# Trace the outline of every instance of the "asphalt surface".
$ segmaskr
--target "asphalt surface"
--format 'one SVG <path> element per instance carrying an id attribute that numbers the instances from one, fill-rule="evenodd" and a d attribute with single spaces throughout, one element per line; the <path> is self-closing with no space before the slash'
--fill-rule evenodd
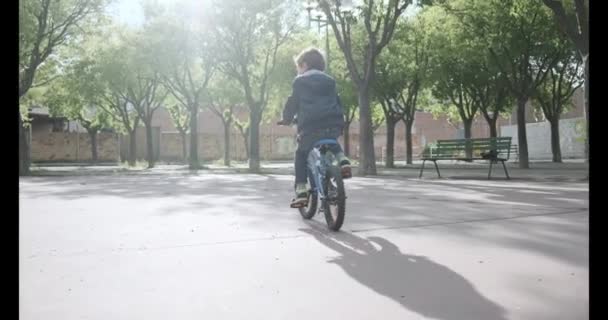
<path id="1" fill-rule="evenodd" d="M 588 183 L 575 181 L 485 180 L 482 168 L 481 179 L 416 179 L 404 177 L 353 178 L 347 182 L 347 217 L 341 232 L 328 232 L 322 215 L 306 222 L 290 207 L 292 177 L 287 175 L 263 175 L 174 172 L 159 174 L 28 177 L 20 179 L 20 319 L 431 319 L 456 320 L 532 319 L 563 320 L 589 319 Z"/>

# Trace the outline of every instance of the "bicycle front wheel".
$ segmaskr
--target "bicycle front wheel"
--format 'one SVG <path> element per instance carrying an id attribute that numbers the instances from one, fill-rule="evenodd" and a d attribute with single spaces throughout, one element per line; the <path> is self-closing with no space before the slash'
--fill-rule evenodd
<path id="1" fill-rule="evenodd" d="M 316 213 L 317 209 L 317 204 L 318 196 L 316 192 L 310 191 L 309 193 L 307 206 L 299 208 L 299 211 L 302 217 L 307 220 L 313 218 Z"/>
<path id="2" fill-rule="evenodd" d="M 326 196 L 323 202 L 323 208 L 327 224 L 330 230 L 337 231 L 340 229 L 344 221 L 345 213 L 345 202 L 346 198 L 343 180 L 339 168 L 332 166 L 328 168 L 323 184 Z"/>

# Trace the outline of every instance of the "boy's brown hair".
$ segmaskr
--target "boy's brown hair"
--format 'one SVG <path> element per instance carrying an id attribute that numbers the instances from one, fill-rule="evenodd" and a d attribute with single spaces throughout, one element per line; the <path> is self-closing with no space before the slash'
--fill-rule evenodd
<path id="1" fill-rule="evenodd" d="M 325 71 L 325 59 L 322 53 L 318 49 L 314 48 L 308 48 L 304 50 L 294 59 L 296 64 L 301 67 L 303 63 L 306 63 L 309 69 L 315 69 L 321 71 Z"/>

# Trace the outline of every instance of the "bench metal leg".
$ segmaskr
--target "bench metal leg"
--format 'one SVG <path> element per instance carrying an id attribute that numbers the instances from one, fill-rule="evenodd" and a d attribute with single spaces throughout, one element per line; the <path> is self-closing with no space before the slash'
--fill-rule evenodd
<path id="1" fill-rule="evenodd" d="M 421 178 L 423 173 L 424 168 L 426 160 L 423 160 L 423 164 L 420 171 L 419 178 Z"/>
<path id="2" fill-rule="evenodd" d="M 438 178 L 441 178 L 439 169 L 437 165 L 437 162 L 435 161 L 433 161 L 438 175 Z"/>
<path id="3" fill-rule="evenodd" d="M 489 167 L 488 180 L 491 179 L 492 168 L 493 166 L 494 160 L 489 160 Z"/>
<path id="4" fill-rule="evenodd" d="M 503 167 L 503 168 L 505 172 L 507 179 L 508 180 L 510 180 L 510 175 L 509 177 L 508 171 L 505 164 L 505 163 L 504 159 L 502 162 L 501 160 Z"/>

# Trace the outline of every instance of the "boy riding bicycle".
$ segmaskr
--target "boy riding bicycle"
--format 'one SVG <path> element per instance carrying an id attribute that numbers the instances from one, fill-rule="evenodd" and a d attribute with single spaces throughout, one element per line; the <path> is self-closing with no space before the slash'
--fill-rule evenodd
<path id="1" fill-rule="evenodd" d="M 325 59 L 318 49 L 312 48 L 302 51 L 295 60 L 298 73 L 292 84 L 292 93 L 284 107 L 282 119 L 278 124 L 287 125 L 291 124 L 296 115 L 298 136 L 298 145 L 295 155 L 295 189 L 296 197 L 291 204 L 292 208 L 306 207 L 308 201 L 307 172 L 307 157 L 317 141 L 324 139 L 337 139 L 342 133 L 344 125 L 344 116 L 342 106 L 336 90 L 336 81 L 325 73 Z M 335 154 L 341 168 L 343 178 L 351 178 L 350 160 L 345 156 L 340 144 L 336 143 L 329 146 L 331 152 Z"/>

